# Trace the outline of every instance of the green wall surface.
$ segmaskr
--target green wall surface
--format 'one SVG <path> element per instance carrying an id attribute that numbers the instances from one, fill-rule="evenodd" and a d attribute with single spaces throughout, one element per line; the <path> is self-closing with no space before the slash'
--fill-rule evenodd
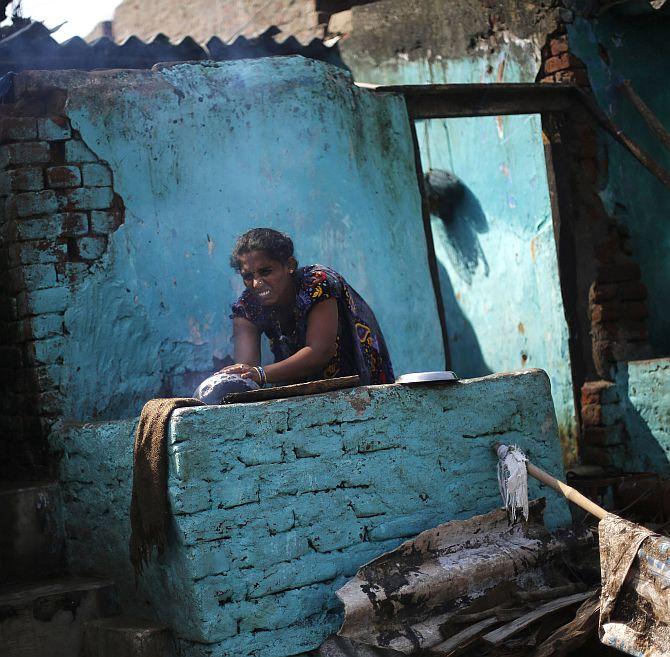
<path id="1" fill-rule="evenodd" d="M 670 51 L 667 38 L 670 33 L 670 15 L 624 16 L 609 13 L 598 19 L 588 20 L 578 19 L 568 29 L 571 52 L 584 61 L 599 106 L 666 171 L 670 171 L 670 153 L 649 129 L 638 112 L 616 87 L 624 80 L 630 80 L 632 87 L 669 131 L 670 129 Z M 602 197 L 608 211 L 629 231 L 633 258 L 641 267 L 643 281 L 648 288 L 649 330 L 650 343 L 657 357 L 670 354 L 670 305 L 666 302 L 670 297 L 670 220 L 670 190 L 638 163 L 628 151 L 608 137 L 603 135 L 603 142 L 606 146 L 607 175 L 603 181 Z"/>
<path id="2" fill-rule="evenodd" d="M 627 435 L 624 466 L 627 471 L 641 471 L 654 472 L 666 477 L 670 477 L 670 359 L 653 359 L 618 364 L 615 378 L 615 385 L 619 401 L 614 417 L 605 418 L 611 423 L 618 421 L 625 427 Z"/>
<path id="3" fill-rule="evenodd" d="M 74 573 L 111 577 L 117 584 L 125 612 L 160 618 L 169 624 L 178 639 L 183 657 L 224 656 L 285 657 L 315 648 L 342 622 L 341 607 L 334 594 L 360 566 L 417 533 L 446 521 L 487 512 L 500 506 L 493 441 L 517 444 L 539 466 L 561 477 L 563 466 L 548 378 L 543 371 L 528 370 L 435 386 L 373 386 L 322 395 L 249 404 L 181 409 L 173 415 L 168 443 L 170 504 L 173 516 L 167 549 L 161 559 L 152 559 L 136 590 L 128 554 L 129 508 L 132 477 L 133 420 L 67 426 L 59 434 L 56 446 L 64 452 L 60 476 L 66 512 L 66 530 L 70 563 Z M 566 501 L 530 480 L 530 497 L 547 496 L 546 523 L 550 529 L 570 523 Z"/>

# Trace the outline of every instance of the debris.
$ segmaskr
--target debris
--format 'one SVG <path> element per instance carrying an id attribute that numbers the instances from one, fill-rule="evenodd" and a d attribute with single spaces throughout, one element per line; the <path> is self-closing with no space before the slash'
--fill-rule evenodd
<path id="1" fill-rule="evenodd" d="M 410 655 L 428 651 L 434 655 L 468 654 L 471 649 L 482 655 L 496 646 L 482 642 L 481 637 L 513 620 L 522 619 L 523 626 L 509 634 L 510 640 L 521 643 L 515 654 L 526 655 L 524 643 L 539 630 L 543 641 L 556 627 L 549 605 L 556 605 L 557 613 L 577 604 L 593 594 L 584 592 L 598 581 L 597 557 L 594 538 L 592 533 L 551 535 L 543 525 L 544 500 L 535 500 L 529 504 L 529 522 L 510 525 L 503 509 L 465 520 L 448 522 L 425 532 L 362 567 L 354 578 L 336 593 L 345 604 L 345 619 L 339 634 L 357 643 Z M 560 623 L 573 620 L 558 613 Z M 537 612 L 535 618 L 526 617 L 532 612 Z M 552 616 L 551 622 L 544 623 L 547 616 Z"/>
<path id="2" fill-rule="evenodd" d="M 521 631 L 536 621 L 541 619 L 548 615 L 560 610 L 566 607 L 575 605 L 583 602 L 594 595 L 596 589 L 587 592 L 575 594 L 556 599 L 542 605 L 536 609 L 493 631 L 483 636 L 483 640 L 497 646 L 504 642 L 505 640 Z"/>

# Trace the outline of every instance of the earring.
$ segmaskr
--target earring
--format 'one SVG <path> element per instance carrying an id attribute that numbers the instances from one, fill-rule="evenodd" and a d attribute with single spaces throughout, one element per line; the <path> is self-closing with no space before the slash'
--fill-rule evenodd
<path id="1" fill-rule="evenodd" d="M 293 268 L 292 270 L 291 268 L 289 271 L 290 274 L 293 274 L 294 272 Z"/>

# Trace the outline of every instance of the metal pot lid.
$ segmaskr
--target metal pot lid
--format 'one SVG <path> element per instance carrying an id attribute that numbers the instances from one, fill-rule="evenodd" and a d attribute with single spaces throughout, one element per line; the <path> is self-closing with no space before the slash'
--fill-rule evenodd
<path id="1" fill-rule="evenodd" d="M 416 384 L 423 383 L 455 381 L 459 379 L 453 371 L 431 371 L 429 372 L 417 372 L 404 374 L 396 378 L 396 383 L 401 384 Z"/>

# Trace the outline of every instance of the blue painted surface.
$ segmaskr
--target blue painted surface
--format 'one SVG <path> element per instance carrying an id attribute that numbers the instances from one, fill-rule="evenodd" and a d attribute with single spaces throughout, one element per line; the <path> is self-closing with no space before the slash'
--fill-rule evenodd
<path id="1" fill-rule="evenodd" d="M 608 423 L 621 422 L 624 426 L 628 436 L 624 466 L 627 471 L 651 471 L 670 478 L 670 359 L 665 358 L 621 363 L 616 367 L 615 384 L 619 401 L 615 417 L 604 418 Z"/>
<path id="2" fill-rule="evenodd" d="M 633 88 L 667 129 L 670 125 L 670 59 L 667 55 L 670 17 L 657 15 L 652 18 L 619 17 L 610 12 L 598 20 L 586 21 L 579 18 L 568 30 L 571 51 L 585 62 L 592 87 L 599 105 L 619 127 L 645 150 L 666 170 L 670 170 L 670 153 L 648 128 L 636 109 L 615 88 L 623 79 L 630 80 Z M 643 283 L 647 286 L 649 297 L 649 341 L 657 356 L 670 355 L 670 306 L 665 302 L 670 296 L 670 266 L 667 255 L 670 250 L 670 191 L 640 164 L 622 146 L 603 134 L 607 158 L 607 172 L 601 195 L 608 213 L 616 218 L 628 230 L 634 259 L 641 266 Z"/>
<path id="3" fill-rule="evenodd" d="M 464 185 L 464 194 L 447 221 L 433 215 L 432 226 L 446 316 L 453 369 L 463 377 L 528 367 L 540 367 L 548 372 L 567 461 L 574 459 L 575 412 L 567 328 L 560 288 L 540 119 L 539 115 L 422 121 L 416 123 L 424 171 L 434 168 L 453 172 Z M 532 46 L 527 42 L 501 48 L 495 55 L 477 53 L 478 57 L 428 62 L 424 60 L 399 61 L 375 67 L 351 64 L 356 80 L 384 84 L 534 82 L 538 66 Z"/>
<path id="4" fill-rule="evenodd" d="M 77 419 L 129 417 L 151 396 L 191 394 L 194 372 L 203 378 L 213 370 L 213 356 L 224 358 L 232 353 L 230 305 L 241 288 L 239 277 L 229 268 L 228 257 L 236 235 L 261 224 L 285 230 L 294 237 L 300 262 L 328 264 L 341 272 L 372 306 L 384 331 L 397 372 L 440 368 L 444 358 L 434 294 L 429 275 L 409 126 L 403 99 L 357 89 L 343 70 L 296 56 L 216 64 L 178 65 L 155 72 L 121 71 L 90 75 L 58 74 L 68 89 L 67 113 L 74 127 L 97 156 L 111 165 L 114 190 L 125 201 L 125 223 L 111 235 L 106 254 L 74 288 L 63 320 L 68 337 L 45 347 L 63 352 L 57 380 L 66 402 L 62 416 Z"/>
<path id="5" fill-rule="evenodd" d="M 516 443 L 541 467 L 560 476 L 562 460 L 548 378 L 542 371 L 534 370 L 431 387 L 378 386 L 316 396 L 243 405 L 182 409 L 173 416 L 168 449 L 170 464 L 169 495 L 174 521 L 167 550 L 160 562 L 153 562 L 135 591 L 128 551 L 133 420 L 66 427 L 59 435 L 57 446 L 65 451 L 60 478 L 64 496 L 70 563 L 75 572 L 114 577 L 127 612 L 156 616 L 169 623 L 179 638 L 183 655 L 281 657 L 316 648 L 341 622 L 341 610 L 334 593 L 366 561 L 398 545 L 404 539 L 447 520 L 490 511 L 500 505 L 492 440 Z M 569 514 L 564 500 L 530 480 L 530 496 L 548 495 L 546 518 L 549 528 L 569 523 Z"/>

